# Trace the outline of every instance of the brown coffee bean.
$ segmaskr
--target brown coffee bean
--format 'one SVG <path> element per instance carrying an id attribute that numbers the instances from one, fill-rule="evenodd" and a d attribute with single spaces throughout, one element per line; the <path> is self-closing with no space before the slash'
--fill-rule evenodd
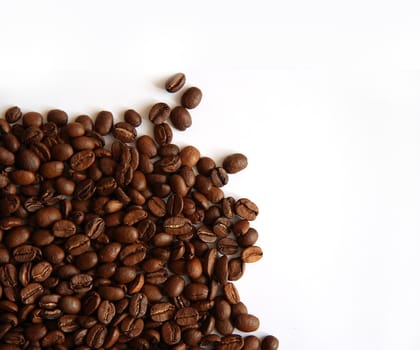
<path id="1" fill-rule="evenodd" d="M 235 319 L 235 327 L 239 330 L 245 332 L 251 332 L 256 331 L 259 327 L 259 320 L 256 316 L 249 314 L 239 314 Z"/>
<path id="2" fill-rule="evenodd" d="M 144 323 L 143 319 L 139 318 L 135 318 L 129 315 L 123 319 L 120 325 L 120 329 L 122 333 L 126 335 L 129 338 L 134 338 L 139 336 L 142 332 L 144 328 Z"/>
<path id="3" fill-rule="evenodd" d="M 149 119 L 152 123 L 156 125 L 161 124 L 167 121 L 170 115 L 170 107 L 165 103 L 155 103 L 151 108 L 149 112 Z"/>
<path id="4" fill-rule="evenodd" d="M 51 150 L 51 155 L 52 159 L 59 161 L 65 161 L 69 159 L 74 153 L 72 146 L 68 144 L 61 143 L 53 146 Z"/>
<path id="5" fill-rule="evenodd" d="M 14 249 L 12 255 L 15 261 L 19 263 L 24 263 L 31 262 L 40 258 L 42 254 L 41 253 L 40 249 L 31 245 L 26 244 L 18 247 Z"/>
<path id="6" fill-rule="evenodd" d="M 176 313 L 174 319 L 179 326 L 191 326 L 196 325 L 199 319 L 199 314 L 197 310 L 195 308 L 191 307 L 186 307 L 179 309 Z"/>
<path id="7" fill-rule="evenodd" d="M 238 252 L 239 248 L 238 244 L 235 240 L 231 238 L 225 237 L 226 238 L 219 239 L 217 243 L 217 248 L 219 252 L 220 253 L 224 255 L 234 255 Z"/>
<path id="8" fill-rule="evenodd" d="M 194 231 L 194 227 L 189 219 L 184 217 L 169 217 L 164 221 L 163 226 L 164 229 L 167 233 L 175 235 L 179 235 L 188 234 Z"/>
<path id="9" fill-rule="evenodd" d="M 62 175 L 64 170 L 64 163 L 60 161 L 51 161 L 41 165 L 40 170 L 41 175 L 45 178 L 47 179 L 51 179 L 56 178 Z"/>
<path id="10" fill-rule="evenodd" d="M 64 296 L 60 298 L 58 306 L 64 313 L 69 314 L 78 314 L 81 310 L 81 302 L 80 298 L 73 296 Z"/>
<path id="11" fill-rule="evenodd" d="M 255 220 L 258 214 L 259 210 L 256 204 L 246 198 L 242 198 L 235 202 L 235 210 L 236 214 L 245 219 L 250 221 Z"/>
<path id="12" fill-rule="evenodd" d="M 15 157 L 14 154 L 5 148 L 1 146 L 0 147 L 0 165 L 7 166 L 13 165 L 15 161 Z"/>
<path id="13" fill-rule="evenodd" d="M 170 114 L 170 119 L 174 127 L 179 130 L 183 131 L 190 127 L 192 124 L 192 119 L 190 114 L 187 109 L 181 106 L 178 106 L 173 109 L 172 110 Z"/>
<path id="14" fill-rule="evenodd" d="M 61 220 L 62 216 L 60 212 L 57 208 L 53 207 L 46 207 L 37 211 L 36 216 L 35 215 L 36 222 L 39 227 L 47 227 L 54 223 L 56 221 Z"/>
<path id="15" fill-rule="evenodd" d="M 22 120 L 23 126 L 28 127 L 32 126 L 36 127 L 40 127 L 42 125 L 43 119 L 42 115 L 40 113 L 36 112 L 28 112 L 23 115 L 23 119 Z"/>
<path id="16" fill-rule="evenodd" d="M 75 234 L 76 232 L 76 226 L 72 221 L 68 220 L 59 220 L 55 222 L 54 223 L 52 229 L 54 236 L 62 238 L 66 238 L 71 236 Z"/>
<path id="17" fill-rule="evenodd" d="M 46 261 L 42 261 L 32 267 L 31 271 L 31 275 L 32 279 L 36 282 L 42 282 L 46 280 L 51 274 L 53 270 L 53 269 L 52 265 L 48 262 Z"/>
<path id="18" fill-rule="evenodd" d="M 42 285 L 39 283 L 30 283 L 25 287 L 21 289 L 20 294 L 20 298 L 22 303 L 25 304 L 32 304 L 44 293 L 44 289 Z"/>
<path id="19" fill-rule="evenodd" d="M 95 159 L 95 154 L 93 151 L 89 150 L 85 150 L 74 154 L 70 159 L 70 166 L 73 170 L 78 171 L 82 171 L 87 169 L 88 168 L 94 163 Z"/>
<path id="20" fill-rule="evenodd" d="M 138 293 L 134 294 L 133 294 L 130 300 L 129 307 L 129 314 L 135 318 L 142 318 L 146 313 L 148 306 L 148 299 L 145 293 Z"/>
<path id="21" fill-rule="evenodd" d="M 92 288 L 93 284 L 93 277 L 87 274 L 78 274 L 71 277 L 69 286 L 74 292 L 79 293 L 83 293 L 88 291 Z"/>
<path id="22" fill-rule="evenodd" d="M 265 336 L 262 341 L 262 350 L 277 350 L 279 346 L 279 342 L 277 338 L 271 335 L 267 335 L 269 336 Z"/>
<path id="23" fill-rule="evenodd" d="M 138 240 L 139 236 L 139 232 L 138 231 L 135 227 L 129 226 L 118 226 L 114 231 L 112 235 L 112 236 L 117 242 L 124 243 L 134 243 Z"/>
<path id="24" fill-rule="evenodd" d="M 186 108 L 191 109 L 195 108 L 200 104 L 202 97 L 202 93 L 200 89 L 196 87 L 189 87 L 184 93 L 181 98 L 181 104 Z"/>
<path id="25" fill-rule="evenodd" d="M 52 122 L 56 124 L 58 126 L 62 126 L 66 125 L 68 120 L 68 116 L 66 112 L 58 109 L 52 109 L 54 110 L 50 110 L 47 114 L 47 118 L 48 122 Z"/>
<path id="26" fill-rule="evenodd" d="M 134 280 L 136 276 L 136 270 L 134 267 L 128 266 L 121 266 L 116 269 L 116 270 L 113 276 L 113 279 L 119 284 L 126 284 Z"/>
<path id="27" fill-rule="evenodd" d="M 236 304 L 240 302 L 240 297 L 238 292 L 234 284 L 229 282 L 223 286 L 223 288 L 224 294 L 227 300 L 230 304 Z"/>
<path id="28" fill-rule="evenodd" d="M 232 335 L 227 335 L 223 336 L 220 342 L 217 346 L 217 350 L 239 350 L 243 348 L 244 342 L 243 338 L 239 335 L 231 334 Z"/>
<path id="29" fill-rule="evenodd" d="M 189 299 L 193 301 L 202 300 L 206 299 L 208 297 L 209 291 L 208 287 L 205 284 L 201 283 L 194 282 L 187 285 L 186 286 L 184 290 L 185 296 Z"/>
<path id="30" fill-rule="evenodd" d="M 170 277 L 169 277 L 165 283 L 164 287 L 166 292 L 168 296 L 174 298 L 178 296 L 183 292 L 185 284 L 185 281 L 183 277 L 178 275 L 174 275 Z"/>
<path id="31" fill-rule="evenodd" d="M 140 126 L 142 122 L 142 118 L 140 114 L 134 110 L 132 109 L 128 109 L 130 110 L 125 111 L 124 116 L 124 121 L 128 123 L 134 127 L 136 127 Z"/>
<path id="32" fill-rule="evenodd" d="M 98 319 L 101 323 L 106 324 L 106 325 L 110 323 L 114 317 L 116 313 L 115 305 L 111 302 L 107 300 L 103 300 L 99 306 L 98 311 L 97 310 Z"/>
<path id="33" fill-rule="evenodd" d="M 17 185 L 26 186 L 31 184 L 36 180 L 35 175 L 33 172 L 26 170 L 17 170 L 12 172 L 9 176 L 12 181 Z"/>
<path id="34" fill-rule="evenodd" d="M 122 288 L 118 287 L 110 286 L 101 286 L 97 289 L 102 298 L 111 301 L 116 301 L 121 299 L 124 298 L 125 294 Z"/>
<path id="35" fill-rule="evenodd" d="M 89 237 L 83 234 L 77 234 L 68 238 L 65 243 L 64 246 L 67 253 L 73 256 L 81 255 L 90 249 L 90 241 Z"/>
<path id="36" fill-rule="evenodd" d="M 257 246 L 251 246 L 244 249 L 241 254 L 241 259 L 246 263 L 251 263 L 255 262 L 259 260 L 263 257 L 263 253 L 261 248 Z"/>
<path id="37" fill-rule="evenodd" d="M 185 74 L 181 73 L 176 73 L 167 80 L 165 84 L 165 89 L 169 92 L 173 93 L 179 91 L 185 85 L 186 79 Z"/>
<path id="38" fill-rule="evenodd" d="M 86 343 L 90 348 L 97 349 L 101 348 L 105 341 L 108 332 L 106 326 L 100 324 L 96 324 L 91 328 L 90 328 L 86 336 Z"/>
<path id="39" fill-rule="evenodd" d="M 103 136 L 109 134 L 113 126 L 113 116 L 111 112 L 107 111 L 103 111 L 99 112 L 94 123 L 94 130 Z"/>
<path id="40" fill-rule="evenodd" d="M 97 265 L 98 261 L 98 256 L 96 252 L 94 251 L 88 251 L 86 252 L 81 254 L 75 257 L 74 262 L 77 267 L 78 268 L 83 271 L 89 270 L 93 268 Z"/>
<path id="41" fill-rule="evenodd" d="M 156 141 L 159 145 L 163 145 L 168 144 L 172 142 L 173 134 L 171 127 L 167 123 L 163 122 L 163 123 L 155 125 L 154 128 L 154 137 Z M 1 157 L 0 160 L 1 162 Z"/>
<path id="42" fill-rule="evenodd" d="M 8 109 L 5 114 L 5 119 L 10 123 L 14 123 L 18 121 L 22 117 L 22 113 L 19 107 L 15 106 L 13 106 Z"/>
<path id="43" fill-rule="evenodd" d="M 136 243 L 138 244 L 134 244 L 128 245 L 122 249 L 120 254 L 119 255 L 120 260 L 122 261 L 123 265 L 128 266 L 133 266 L 139 263 L 145 259 L 147 250 L 145 246 L 141 243 Z"/>
<path id="44" fill-rule="evenodd" d="M 63 332 L 59 330 L 51 330 L 42 338 L 41 345 L 44 347 L 50 347 L 54 345 L 56 346 L 60 344 L 63 344 L 65 340 L 65 336 Z"/>
<path id="45" fill-rule="evenodd" d="M 246 168 L 248 164 L 248 161 L 246 156 L 240 153 L 233 153 L 235 154 L 228 155 L 223 161 L 223 167 L 226 171 L 228 173 L 233 174 L 238 172 Z"/>
<path id="46" fill-rule="evenodd" d="M 150 316 L 153 321 L 162 322 L 167 321 L 173 317 L 175 313 L 175 307 L 173 304 L 166 302 L 162 302 L 164 303 L 157 303 L 152 305 L 150 311 Z"/>
<path id="47" fill-rule="evenodd" d="M 131 143 L 135 141 L 137 134 L 136 129 L 130 124 L 126 122 L 119 122 L 114 125 L 113 132 L 112 132 L 114 137 L 120 141 L 126 143 Z"/>

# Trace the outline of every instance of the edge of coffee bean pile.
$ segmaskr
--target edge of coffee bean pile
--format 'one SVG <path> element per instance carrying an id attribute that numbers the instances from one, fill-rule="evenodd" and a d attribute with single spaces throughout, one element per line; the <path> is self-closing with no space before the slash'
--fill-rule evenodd
<path id="1" fill-rule="evenodd" d="M 162 101 L 151 106 L 147 118 L 153 125 L 153 135 L 141 134 L 137 131 L 145 118 L 131 108 L 124 113 L 124 121 L 114 123 L 113 113 L 101 110 L 94 119 L 87 115 L 80 115 L 70 121 L 67 113 L 58 109 L 50 110 L 46 116 L 34 111 L 24 112 L 17 106 L 8 108 L 0 124 L 0 350 L 29 349 L 77 350 L 94 349 L 162 349 L 277 350 L 279 341 L 273 336 L 258 337 L 252 334 L 261 326 L 258 317 L 248 312 L 234 283 L 244 274 L 245 265 L 260 260 L 264 254 L 257 244 L 258 232 L 250 224 L 258 215 L 258 206 L 248 198 L 226 197 L 222 189 L 234 174 L 247 167 L 247 157 L 240 153 L 228 154 L 220 165 L 211 158 L 203 156 L 193 144 L 182 148 L 173 143 L 173 128 L 182 131 L 193 125 L 190 111 L 200 104 L 202 93 L 198 87 L 185 88 L 186 78 L 182 72 L 168 78 L 165 88 L 168 92 L 181 94 L 181 105 L 172 108 Z M 111 141 L 106 142 L 105 135 L 113 135 Z"/>

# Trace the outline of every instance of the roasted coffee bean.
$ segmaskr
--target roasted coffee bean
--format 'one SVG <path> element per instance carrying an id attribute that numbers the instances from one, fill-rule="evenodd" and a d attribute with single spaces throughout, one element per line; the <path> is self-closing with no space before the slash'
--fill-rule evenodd
<path id="1" fill-rule="evenodd" d="M 88 291 L 92 288 L 93 284 L 93 277 L 87 274 L 78 274 L 71 277 L 69 287 L 75 292 L 79 293 L 83 293 Z"/>
<path id="2" fill-rule="evenodd" d="M 230 318 L 231 314 L 231 306 L 225 299 L 219 298 L 215 300 L 215 315 L 217 319 L 221 320 L 225 320 Z"/>
<path id="3" fill-rule="evenodd" d="M 258 238 L 258 233 L 255 229 L 251 228 L 245 233 L 246 234 L 240 235 L 237 239 L 237 241 L 240 246 L 245 248 L 253 245 L 257 242 Z"/>
<path id="4" fill-rule="evenodd" d="M 93 291 L 91 292 L 90 292 L 85 296 L 83 300 L 82 305 L 83 314 L 87 315 L 91 315 L 92 314 L 96 311 L 99 306 L 101 302 L 101 297 L 97 292 Z"/>
<path id="5" fill-rule="evenodd" d="M 169 345 L 174 345 L 180 342 L 181 338 L 181 329 L 178 325 L 173 322 L 167 321 L 162 326 L 161 332 L 162 334 L 162 338 L 165 343 Z"/>
<path id="6" fill-rule="evenodd" d="M 113 279 L 119 284 L 126 284 L 134 280 L 136 276 L 136 270 L 134 267 L 128 266 L 121 266 L 119 267 L 118 267 L 113 275 Z"/>
<path id="7" fill-rule="evenodd" d="M 154 128 L 154 136 L 156 141 L 159 145 L 163 145 L 168 144 L 172 142 L 173 134 L 172 130 L 169 124 L 163 122 L 163 123 L 155 125 Z M 0 157 L 0 161 L 1 163 L 1 159 Z"/>
<path id="8" fill-rule="evenodd" d="M 263 257 L 263 253 L 261 248 L 257 246 L 251 246 L 244 249 L 241 254 L 241 259 L 246 263 L 251 263 L 255 262 L 259 260 Z"/>
<path id="9" fill-rule="evenodd" d="M 239 248 L 237 243 L 236 240 L 227 237 L 225 238 L 219 239 L 217 243 L 217 248 L 219 252 L 220 253 L 226 255 L 235 255 L 238 251 Z"/>
<path id="10" fill-rule="evenodd" d="M 277 338 L 271 335 L 268 335 L 263 338 L 261 346 L 262 350 L 277 350 L 279 345 L 279 342 Z"/>
<path id="11" fill-rule="evenodd" d="M 37 211 L 35 218 L 36 222 L 38 226 L 44 228 L 44 227 L 48 227 L 54 223 L 54 222 L 62 219 L 62 217 L 61 213 L 57 208 L 53 207 L 46 207 Z"/>
<path id="12" fill-rule="evenodd" d="M 214 186 L 219 187 L 221 187 L 227 184 L 228 182 L 228 175 L 225 169 L 221 167 L 216 167 L 218 168 L 213 169 L 210 174 L 211 180 Z"/>
<path id="13" fill-rule="evenodd" d="M 31 278 L 36 282 L 42 282 L 46 280 L 51 274 L 53 270 L 52 266 L 49 262 L 45 261 L 41 261 L 32 267 L 31 272 Z"/>
<path id="14" fill-rule="evenodd" d="M 176 73 L 167 80 L 165 84 L 165 89 L 169 92 L 173 93 L 179 91 L 185 85 L 186 79 L 185 75 L 182 73 Z"/>
<path id="15" fill-rule="evenodd" d="M 247 307 L 241 302 L 239 302 L 239 303 L 231 305 L 232 307 L 232 317 L 234 318 L 238 315 L 244 313 L 248 313 Z"/>
<path id="16" fill-rule="evenodd" d="M 134 244 L 128 245 L 122 249 L 120 254 L 119 255 L 120 260 L 122 261 L 123 265 L 128 266 L 133 266 L 144 260 L 146 256 L 146 247 L 141 243 L 136 243 L 138 244 Z"/>
<path id="17" fill-rule="evenodd" d="M 132 294 L 129 305 L 129 314 L 135 318 L 142 318 L 146 313 L 148 306 L 148 299 L 145 293 L 137 293 L 133 295 Z"/>
<path id="18" fill-rule="evenodd" d="M 123 319 L 120 325 L 120 328 L 121 332 L 130 338 L 134 338 L 139 336 L 142 332 L 144 328 L 144 323 L 143 319 L 139 318 L 135 318 L 129 315 Z"/>
<path id="19" fill-rule="evenodd" d="M 196 325 L 199 319 L 199 314 L 197 310 L 195 308 L 191 307 L 185 307 L 180 309 L 179 309 L 176 313 L 174 318 L 176 323 L 180 326 L 191 326 Z"/>
<path id="20" fill-rule="evenodd" d="M 228 267 L 228 278 L 230 281 L 234 281 L 239 280 L 242 276 L 244 272 L 245 268 L 245 264 L 239 258 L 236 258 L 229 260 Z"/>
<path id="21" fill-rule="evenodd" d="M 62 238 L 66 238 L 71 236 L 75 234 L 76 232 L 76 226 L 72 221 L 68 220 L 59 220 L 55 222 L 54 223 L 52 229 L 54 236 Z"/>
<path id="22" fill-rule="evenodd" d="M 226 255 L 223 255 L 217 259 L 215 263 L 214 271 L 214 275 L 215 279 L 223 285 L 227 284 L 228 278 L 228 259 Z"/>
<path id="23" fill-rule="evenodd" d="M 84 253 L 89 250 L 90 246 L 90 240 L 88 236 L 83 234 L 76 234 L 67 239 L 64 246 L 67 253 L 73 256 L 76 256 Z"/>
<path id="24" fill-rule="evenodd" d="M 109 134 L 113 126 L 113 116 L 111 112 L 107 111 L 102 111 L 100 112 L 99 112 L 95 120 L 94 125 L 94 130 L 103 136 Z"/>
<path id="25" fill-rule="evenodd" d="M 63 249 L 59 246 L 55 244 L 49 244 L 44 247 L 42 251 L 43 253 L 44 258 L 53 265 L 57 265 L 63 262 L 63 261 L 65 257 L 65 253 Z"/>
<path id="26" fill-rule="evenodd" d="M 193 301 L 202 300 L 207 299 L 209 291 L 208 287 L 205 284 L 201 283 L 194 282 L 187 285 L 186 286 L 184 290 L 185 296 L 189 299 Z"/>
<path id="27" fill-rule="evenodd" d="M 166 302 L 162 302 L 164 303 L 157 303 L 152 305 L 150 311 L 150 316 L 153 321 L 162 322 L 167 321 L 173 317 L 175 313 L 175 307 L 173 304 Z"/>
<path id="28" fill-rule="evenodd" d="M 152 123 L 156 125 L 161 124 L 167 121 L 170 115 L 170 107 L 165 103 L 156 103 L 156 104 L 152 106 L 149 112 L 149 119 Z"/>
<path id="29" fill-rule="evenodd" d="M 111 302 L 107 300 L 103 300 L 99 306 L 98 311 L 97 310 L 98 319 L 101 323 L 106 324 L 106 325 L 110 323 L 114 317 L 116 313 L 115 305 Z"/>
<path id="30" fill-rule="evenodd" d="M 0 267 L 0 281 L 4 287 L 13 287 L 17 286 L 18 280 L 18 272 L 16 268 L 13 264 L 7 264 Z"/>
<path id="31" fill-rule="evenodd" d="M 22 117 L 22 113 L 19 107 L 15 106 L 14 107 L 10 107 L 6 112 L 5 115 L 5 119 L 10 123 L 14 123 L 18 121 Z"/>
<path id="32" fill-rule="evenodd" d="M 32 304 L 44 293 L 44 289 L 42 285 L 39 283 L 30 283 L 25 287 L 21 289 L 20 294 L 20 298 L 22 303 L 25 304 Z"/>
<path id="33" fill-rule="evenodd" d="M 68 120 L 68 116 L 66 112 L 58 109 L 52 109 L 54 110 L 50 110 L 47 114 L 47 118 L 48 122 L 52 122 L 56 124 L 58 126 L 62 126 L 66 125 Z"/>
<path id="34" fill-rule="evenodd" d="M 239 330 L 245 332 L 251 332 L 256 331 L 259 327 L 259 320 L 256 316 L 249 314 L 239 314 L 235 319 L 235 327 Z"/>
<path id="35" fill-rule="evenodd" d="M 65 336 L 63 332 L 59 330 L 51 330 L 42 338 L 41 345 L 46 348 L 54 345 L 56 346 L 60 344 L 63 344 L 65 340 Z"/>
<path id="36" fill-rule="evenodd" d="M 191 109 L 195 108 L 200 104 L 202 97 L 202 93 L 200 89 L 196 87 L 189 87 L 184 93 L 181 98 L 181 104 L 186 108 Z"/>
<path id="37" fill-rule="evenodd" d="M 112 132 L 114 137 L 120 141 L 126 143 L 131 143 L 135 141 L 137 134 L 136 129 L 130 124 L 126 122 L 120 122 L 115 124 Z"/>
<path id="38" fill-rule="evenodd" d="M 13 254 L 12 254 L 15 261 L 19 263 L 24 263 L 31 262 L 40 258 L 41 257 L 41 253 L 40 249 L 31 245 L 21 245 L 13 250 Z"/>
<path id="39" fill-rule="evenodd" d="M 126 122 L 130 124 L 134 127 L 136 127 L 140 126 L 142 122 L 142 118 L 140 114 L 134 110 L 132 109 L 128 109 L 130 110 L 125 111 L 124 116 L 125 123 Z"/>
<path id="40" fill-rule="evenodd" d="M 51 149 L 51 158 L 59 161 L 65 161 L 71 157 L 73 155 L 74 151 L 71 145 L 62 143 L 54 145 Z"/>
<path id="41" fill-rule="evenodd" d="M 97 349 L 101 348 L 105 341 L 107 334 L 107 330 L 106 326 L 99 324 L 97 324 L 90 328 L 86 336 L 85 340 L 87 345 L 93 349 Z"/>
<path id="42" fill-rule="evenodd" d="M 74 262 L 77 267 L 78 268 L 83 271 L 89 270 L 93 268 L 97 265 L 98 261 L 98 256 L 96 252 L 94 251 L 88 251 L 84 253 L 75 257 Z"/>
<path id="43" fill-rule="evenodd" d="M 116 301 L 121 299 L 124 298 L 125 293 L 124 293 L 123 289 L 119 287 L 109 286 L 104 285 L 99 287 L 98 290 L 99 293 L 102 298 L 111 301 Z"/>
<path id="44" fill-rule="evenodd" d="M 192 124 L 192 119 L 190 114 L 187 109 L 181 106 L 178 106 L 173 109 L 172 110 L 170 114 L 170 119 L 174 127 L 179 130 L 183 131 L 190 127 Z"/>
<path id="45" fill-rule="evenodd" d="M 257 205 L 248 199 L 244 198 L 240 198 L 235 204 L 235 210 L 236 214 L 245 219 L 251 221 L 251 220 L 255 220 L 257 216 L 259 211 Z"/>
<path id="46" fill-rule="evenodd" d="M 238 292 L 234 284 L 229 282 L 223 286 L 223 290 L 226 298 L 230 304 L 236 304 L 240 302 L 240 297 Z"/>
<path id="47" fill-rule="evenodd" d="M 242 336 L 234 334 L 230 334 L 232 335 L 227 335 L 223 336 L 220 342 L 217 347 L 217 350 L 239 350 L 243 348 L 244 342 Z"/>
<path id="48" fill-rule="evenodd" d="M 233 153 L 235 154 L 228 155 L 223 161 L 223 167 L 226 171 L 228 173 L 233 174 L 238 172 L 246 168 L 248 164 L 248 161 L 246 156 L 240 153 Z"/>
<path id="49" fill-rule="evenodd" d="M 78 314 L 81 310 L 81 302 L 80 298 L 73 296 L 64 296 L 62 297 L 61 297 L 58 304 L 60 308 L 64 313 L 69 314 Z"/>
<path id="50" fill-rule="evenodd" d="M 36 179 L 34 173 L 30 171 L 26 170 L 17 170 L 12 172 L 9 176 L 12 181 L 17 185 L 26 186 L 32 184 L 35 180 Z"/>
<path id="51" fill-rule="evenodd" d="M 117 242 L 124 243 L 134 243 L 138 240 L 139 236 L 139 232 L 138 231 L 135 227 L 129 226 L 118 226 L 114 231 L 112 235 L 112 236 Z"/>
<path id="52" fill-rule="evenodd" d="M 191 222 L 188 218 L 180 217 L 170 217 L 164 221 L 163 226 L 163 227 L 167 233 L 175 235 L 181 235 L 188 234 L 192 232 L 193 232 L 194 228 Z"/>

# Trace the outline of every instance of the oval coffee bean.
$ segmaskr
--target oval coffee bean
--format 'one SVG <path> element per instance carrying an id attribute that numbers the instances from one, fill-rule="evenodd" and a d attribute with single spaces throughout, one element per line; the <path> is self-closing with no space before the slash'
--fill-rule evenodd
<path id="1" fill-rule="evenodd" d="M 75 234 L 76 232 L 76 226 L 72 221 L 68 220 L 58 220 L 53 224 L 52 231 L 55 237 L 66 238 L 71 236 Z"/>
<path id="2" fill-rule="evenodd" d="M 21 289 L 20 294 L 20 298 L 22 303 L 25 304 L 34 304 L 37 299 L 44 293 L 44 289 L 42 285 L 39 283 L 30 283 L 25 287 Z"/>
<path id="3" fill-rule="evenodd" d="M 136 129 L 130 124 L 126 122 L 119 122 L 114 125 L 113 134 L 114 137 L 120 141 L 126 143 L 131 143 L 135 141 L 137 134 Z"/>
<path id="4" fill-rule="evenodd" d="M 192 119 L 190 114 L 187 109 L 181 106 L 177 106 L 171 111 L 170 115 L 170 119 L 174 127 L 179 130 L 183 131 L 190 127 L 192 124 Z"/>
<path id="5" fill-rule="evenodd" d="M 102 111 L 100 112 L 99 112 L 94 123 L 94 130 L 103 136 L 109 134 L 112 128 L 113 124 L 113 116 L 111 112 L 107 111 Z"/>
<path id="6" fill-rule="evenodd" d="M 240 153 L 233 153 L 235 154 L 228 155 L 223 161 L 223 167 L 226 171 L 228 173 L 233 174 L 238 172 L 246 168 L 248 164 L 248 161 L 246 156 Z"/>
<path id="7" fill-rule="evenodd" d="M 256 331 L 259 327 L 259 320 L 256 316 L 249 314 L 239 314 L 235 319 L 235 327 L 239 330 L 245 332 L 251 332 Z"/>
<path id="8" fill-rule="evenodd" d="M 106 326 L 100 324 L 96 324 L 91 328 L 90 328 L 86 336 L 86 343 L 90 348 L 97 349 L 101 348 L 105 341 L 105 339 L 107 335 L 107 330 Z"/>
<path id="9" fill-rule="evenodd" d="M 152 304 L 150 311 L 150 316 L 153 321 L 160 322 L 168 321 L 169 320 L 174 316 L 176 308 L 173 304 L 166 302 L 162 303 Z"/>
<path id="10" fill-rule="evenodd" d="M 262 341 L 261 348 L 263 350 L 277 350 L 279 346 L 279 342 L 277 338 L 271 335 L 267 335 L 269 336 L 264 337 Z"/>
<path id="11" fill-rule="evenodd" d="M 166 81 L 165 85 L 165 89 L 169 92 L 173 93 L 179 91 L 185 85 L 186 79 L 185 75 L 182 73 L 176 73 L 176 74 L 172 76 Z"/>
<path id="12" fill-rule="evenodd" d="M 85 170 L 91 166 L 95 161 L 95 153 L 91 150 L 84 150 L 74 154 L 70 159 L 70 166 L 73 170 L 77 171 L 81 171 Z"/>
<path id="13" fill-rule="evenodd" d="M 181 235 L 188 234 L 193 232 L 194 228 L 191 222 L 188 218 L 182 217 L 169 217 L 164 221 L 163 226 L 164 229 L 167 233 L 175 235 Z"/>
<path id="14" fill-rule="evenodd" d="M 257 246 L 251 246 L 244 249 L 241 254 L 241 259 L 246 263 L 251 263 L 255 262 L 259 260 L 263 257 L 263 253 L 261 248 Z"/>
<path id="15" fill-rule="evenodd" d="M 19 107 L 15 106 L 13 106 L 8 109 L 5 114 L 5 119 L 10 123 L 14 123 L 18 121 L 22 116 L 22 113 Z"/>
<path id="16" fill-rule="evenodd" d="M 192 109 L 198 106 L 201 101 L 202 97 L 202 93 L 200 89 L 196 87 L 189 87 L 184 93 L 181 98 L 181 103 L 185 108 Z"/>
<path id="17" fill-rule="evenodd" d="M 116 313 L 115 305 L 111 302 L 108 300 L 103 300 L 99 306 L 97 313 L 98 319 L 101 323 L 105 324 L 109 324 L 112 320 L 114 317 Z"/>
<path id="18" fill-rule="evenodd" d="M 130 110 L 125 111 L 124 116 L 124 121 L 128 123 L 135 127 L 136 127 L 140 126 L 142 122 L 142 118 L 140 114 L 132 109 L 128 109 Z"/>
<path id="19" fill-rule="evenodd" d="M 255 220 L 258 214 L 259 210 L 256 204 L 246 198 L 240 198 L 235 204 L 235 210 L 236 214 L 245 219 L 250 221 Z"/>
<path id="20" fill-rule="evenodd" d="M 120 300 L 124 298 L 125 294 L 122 288 L 119 287 L 109 286 L 104 285 L 99 287 L 98 290 L 99 293 L 102 298 L 111 301 L 116 301 Z"/>
<path id="21" fill-rule="evenodd" d="M 156 104 L 152 106 L 149 112 L 149 119 L 152 123 L 156 125 L 164 123 L 169 117 L 170 115 L 170 107 L 165 103 L 156 103 Z"/>
<path id="22" fill-rule="evenodd" d="M 179 326 L 191 326 L 196 325 L 199 319 L 199 314 L 197 310 L 195 308 L 191 307 L 186 307 L 179 309 L 176 313 L 174 319 Z"/>
<path id="23" fill-rule="evenodd" d="M 137 293 L 133 295 L 132 294 L 129 305 L 129 314 L 135 318 L 141 318 L 146 314 L 148 306 L 148 300 L 147 296 L 143 293 Z"/>
<path id="24" fill-rule="evenodd" d="M 53 266 L 48 262 L 46 261 L 42 261 L 32 267 L 31 271 L 31 275 L 32 279 L 36 282 L 42 282 L 46 280 L 51 274 L 53 270 Z"/>

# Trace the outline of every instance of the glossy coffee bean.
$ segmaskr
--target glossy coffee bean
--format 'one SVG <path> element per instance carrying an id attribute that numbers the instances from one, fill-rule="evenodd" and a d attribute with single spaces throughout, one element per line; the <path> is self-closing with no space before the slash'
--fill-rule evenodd
<path id="1" fill-rule="evenodd" d="M 200 89 L 196 87 L 189 87 L 184 93 L 181 98 L 181 104 L 186 108 L 191 109 L 195 108 L 200 104 L 202 97 L 202 93 Z"/>
<path id="2" fill-rule="evenodd" d="M 169 92 L 173 93 L 179 91 L 185 84 L 186 79 L 185 74 L 181 73 L 176 73 L 167 80 L 165 84 L 165 89 Z"/>

